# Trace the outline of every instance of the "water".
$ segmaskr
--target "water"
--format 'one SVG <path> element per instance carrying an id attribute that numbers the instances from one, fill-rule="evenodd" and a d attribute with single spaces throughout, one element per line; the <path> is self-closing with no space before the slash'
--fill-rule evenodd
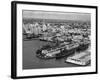
<path id="1" fill-rule="evenodd" d="M 41 41 L 37 40 L 31 40 L 27 41 L 23 41 L 23 69 L 33 69 L 48 68 L 56 68 L 60 67 L 58 68 L 63 67 L 80 67 L 77 65 L 69 63 L 65 63 L 66 57 L 65 57 L 61 59 L 46 59 L 48 60 L 38 58 L 37 56 L 36 58 L 36 50 L 42 46 L 43 45 L 47 44 L 48 42 Z"/>

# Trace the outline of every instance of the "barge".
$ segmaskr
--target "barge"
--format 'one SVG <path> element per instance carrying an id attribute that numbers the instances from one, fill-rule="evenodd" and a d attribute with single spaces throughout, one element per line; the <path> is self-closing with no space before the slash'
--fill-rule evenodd
<path id="1" fill-rule="evenodd" d="M 91 53 L 88 51 L 87 51 L 80 53 L 76 53 L 76 54 L 72 56 L 67 58 L 65 62 L 73 63 L 73 64 L 85 66 L 89 64 L 91 61 Z"/>

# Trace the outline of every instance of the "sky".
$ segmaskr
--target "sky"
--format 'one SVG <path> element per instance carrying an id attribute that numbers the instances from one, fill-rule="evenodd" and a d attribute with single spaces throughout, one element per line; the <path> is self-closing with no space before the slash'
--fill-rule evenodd
<path id="1" fill-rule="evenodd" d="M 64 12 L 57 12 L 43 11 L 36 11 L 32 10 L 34 11 L 24 10 L 23 13 L 23 18 L 29 18 L 42 19 L 51 19 L 64 20 L 72 20 L 85 21 L 90 21 L 91 19 L 91 14 L 87 13 L 78 13 Z"/>

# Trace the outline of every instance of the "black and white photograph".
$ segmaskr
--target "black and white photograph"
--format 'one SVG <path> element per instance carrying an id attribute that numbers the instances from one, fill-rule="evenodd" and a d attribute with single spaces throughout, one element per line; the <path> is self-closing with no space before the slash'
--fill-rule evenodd
<path id="1" fill-rule="evenodd" d="M 16 18 L 15 23 L 12 27 L 16 26 L 16 38 L 15 42 L 16 46 L 16 56 L 12 59 L 15 60 L 16 67 L 13 65 L 14 68 L 12 69 L 14 74 L 14 77 L 18 77 L 37 76 L 44 76 L 65 74 L 69 74 L 74 75 L 72 74 L 92 73 L 96 73 L 96 68 L 97 62 L 96 58 L 97 54 L 96 49 L 96 26 L 97 28 L 96 22 L 97 24 L 96 15 L 96 6 L 77 6 L 68 5 L 64 6 L 59 4 L 48 4 L 48 5 L 40 3 L 36 3 L 30 4 L 26 3 L 26 4 L 18 2 L 21 4 L 16 3 L 17 7 L 15 11 L 16 14 L 12 13 L 16 16 L 12 19 Z M 13 57 L 15 53 L 13 51 L 12 55 Z M 15 74 L 14 72 L 18 72 L 16 73 Z M 14 7 L 13 10 L 14 12 Z"/>
<path id="2" fill-rule="evenodd" d="M 86 13 L 82 13 L 60 12 L 39 11 L 37 11 L 23 10 L 22 16 L 23 22 L 23 27 L 22 25 L 23 31 L 23 69 L 27 69 L 44 68 L 51 68 L 64 67 L 68 67 L 91 66 L 91 38 L 90 40 L 91 34 L 91 14 Z"/>

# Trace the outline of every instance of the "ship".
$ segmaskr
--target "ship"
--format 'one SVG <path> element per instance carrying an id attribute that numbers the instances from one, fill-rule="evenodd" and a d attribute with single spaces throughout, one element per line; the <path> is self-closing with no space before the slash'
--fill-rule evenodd
<path id="1" fill-rule="evenodd" d="M 59 54 L 56 54 L 56 59 L 62 58 L 66 56 L 67 57 L 75 53 L 76 49 L 80 46 L 78 45 L 80 44 L 73 42 L 71 43 L 65 46 L 67 47 L 62 50 L 61 51 Z"/>
<path id="2" fill-rule="evenodd" d="M 53 45 L 47 45 L 43 46 L 40 50 L 39 48 L 36 53 L 37 57 L 47 59 L 56 58 L 60 58 L 66 56 L 68 56 L 74 53 L 75 53 L 75 49 L 80 45 L 73 43 L 69 43 L 65 42 L 67 43 L 64 42 L 64 43 Z"/>
<path id="3" fill-rule="evenodd" d="M 56 45 L 47 44 L 47 45 L 42 46 L 42 48 L 38 49 L 36 52 L 36 56 L 43 59 L 50 59 L 55 57 L 55 54 L 60 53 L 60 48 Z"/>

